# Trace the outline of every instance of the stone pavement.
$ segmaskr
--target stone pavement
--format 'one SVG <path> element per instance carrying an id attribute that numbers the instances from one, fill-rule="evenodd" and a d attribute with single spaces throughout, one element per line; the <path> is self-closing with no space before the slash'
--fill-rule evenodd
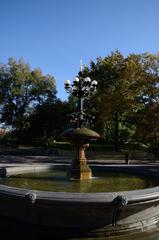
<path id="1" fill-rule="evenodd" d="M 71 163 L 72 160 L 71 157 L 67 157 L 52 155 L 45 156 L 43 155 L 36 155 L 38 156 L 32 155 L 0 155 L 0 165 L 7 164 L 39 164 L 37 163 L 43 164 L 50 163 L 48 164 L 55 163 Z M 109 159 L 88 159 L 88 164 L 125 164 L 125 160 L 117 159 L 119 160 Z M 159 166 L 159 162 L 158 161 L 154 162 L 151 159 L 150 161 L 146 160 L 142 160 L 138 159 L 140 160 L 130 160 L 129 164 L 131 165 L 134 164 L 147 164 Z"/>
<path id="2" fill-rule="evenodd" d="M 20 164 L 24 163 L 25 164 L 42 163 L 47 163 L 62 162 L 69 163 L 71 160 L 71 158 L 66 157 L 50 156 L 45 156 L 25 155 L 0 155 L 0 164 L 16 164 L 16 163 Z"/>

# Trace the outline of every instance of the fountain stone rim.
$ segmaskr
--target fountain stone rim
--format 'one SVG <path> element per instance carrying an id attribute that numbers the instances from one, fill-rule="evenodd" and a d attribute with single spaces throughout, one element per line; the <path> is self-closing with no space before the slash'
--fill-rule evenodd
<path id="1" fill-rule="evenodd" d="M 58 227 L 64 230 L 69 229 L 73 230 L 77 229 L 82 232 L 86 230 L 85 235 L 91 237 L 98 235 L 103 236 L 116 234 L 121 235 L 128 234 L 135 230 L 139 231 L 143 231 L 143 226 L 145 230 L 154 228 L 159 221 L 159 209 L 158 205 L 159 199 L 159 186 L 140 190 L 117 192 L 82 193 L 50 192 L 17 188 L 0 185 L 0 211 L 1 217 L 8 217 L 14 221 L 16 219 L 25 223 L 54 228 Z M 13 167 L 7 167 L 4 169 L 0 168 L 0 172 L 3 176 L 6 171 L 6 176 L 15 172 L 26 171 L 32 171 L 45 169 L 57 165 L 63 166 L 63 164 L 52 164 L 48 166 L 44 165 L 33 165 Z M 129 166 L 123 165 L 113 166 L 113 165 L 109 167 L 116 168 L 120 167 L 129 170 L 133 168 L 137 170 L 138 166 Z M 146 173 L 158 174 L 149 169 Z M 138 171 L 142 171 L 141 165 Z M 109 166 L 101 166 L 105 168 Z M 118 213 L 120 210 L 120 216 Z"/>
<path id="2" fill-rule="evenodd" d="M 159 186 L 157 186 L 149 188 L 134 190 L 127 191 L 109 192 L 86 193 L 70 192 L 52 192 L 48 191 L 32 190 L 25 188 L 19 188 L 8 186 L 1 184 L 0 185 L 0 193 L 3 192 L 9 192 L 15 194 L 21 195 L 25 194 L 29 192 L 32 193 L 36 193 L 37 196 L 42 197 L 48 198 L 50 199 L 53 197 L 57 198 L 62 201 L 67 201 L 72 200 L 76 202 L 83 200 L 84 200 L 84 203 L 88 198 L 88 202 L 93 202 L 98 200 L 100 202 L 98 203 L 103 202 L 110 204 L 116 196 L 121 195 L 127 196 L 128 200 L 128 202 L 133 202 L 146 201 L 154 199 L 159 198 Z M 2 177 L 4 177 L 4 173 L 5 171 L 7 177 L 8 176 L 15 175 L 20 173 L 24 173 L 47 170 L 53 167 L 62 166 L 67 166 L 70 164 L 63 164 L 57 163 L 59 164 L 49 164 L 48 166 L 39 164 L 23 166 L 18 165 L 18 166 L 5 167 L 1 167 L 0 170 L 0 175 L 2 172 Z M 141 164 L 140 166 L 115 165 L 108 165 L 94 164 L 91 166 L 103 167 L 101 168 L 123 169 L 130 173 L 134 167 L 135 171 L 139 168 L 139 170 L 142 174 Z M 157 173 L 152 171 L 151 169 L 146 169 L 147 174 L 157 175 Z M 145 174 L 145 169 L 143 171 Z"/>

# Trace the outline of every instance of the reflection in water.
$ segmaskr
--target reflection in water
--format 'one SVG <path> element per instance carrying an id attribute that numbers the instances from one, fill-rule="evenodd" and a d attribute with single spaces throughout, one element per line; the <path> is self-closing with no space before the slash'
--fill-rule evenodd
<path id="1" fill-rule="evenodd" d="M 0 184 L 8 185 L 14 187 L 25 188 L 45 191 L 62 192 L 105 192 L 124 191 L 140 189 L 148 188 L 159 185 L 159 179 L 150 178 L 147 176 L 138 176 L 134 174 L 130 174 L 117 172 L 95 172 L 94 175 L 96 176 L 91 179 L 81 181 L 77 180 L 70 180 L 67 176 L 66 170 L 49 170 L 49 171 L 26 174 L 21 174 L 0 179 Z"/>

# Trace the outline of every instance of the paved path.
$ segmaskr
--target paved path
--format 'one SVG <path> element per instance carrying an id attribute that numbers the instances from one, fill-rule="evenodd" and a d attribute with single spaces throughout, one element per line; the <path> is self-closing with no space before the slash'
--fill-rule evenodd
<path id="1" fill-rule="evenodd" d="M 46 163 L 63 162 L 70 162 L 71 160 L 71 158 L 65 157 L 49 156 L 40 156 L 24 155 L 0 155 L 0 164 L 6 163 L 4 164 L 11 163 L 9 164 L 14 163 L 12 164 L 19 163 L 24 163 L 28 164 L 37 163 Z"/>
<path id="2" fill-rule="evenodd" d="M 40 156 L 30 155 L 0 155 L 0 165 L 7 164 L 33 164 L 38 163 L 42 164 L 47 163 L 71 163 L 72 160 L 71 157 L 66 157 L 51 155 L 46 156 L 38 155 Z M 95 159 L 93 160 L 89 159 L 88 162 L 90 164 L 94 164 L 98 163 L 101 164 L 125 164 L 125 160 L 117 160 L 109 159 L 111 160 L 105 159 Z M 142 164 L 154 165 L 159 166 L 159 162 L 154 162 L 146 160 L 131 160 L 130 163 L 130 165 L 135 164 Z"/>

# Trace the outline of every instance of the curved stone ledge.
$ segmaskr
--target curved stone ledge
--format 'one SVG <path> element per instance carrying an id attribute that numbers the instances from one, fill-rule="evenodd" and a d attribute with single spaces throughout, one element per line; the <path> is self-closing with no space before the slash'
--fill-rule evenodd
<path id="1" fill-rule="evenodd" d="M 0 215 L 6 217 L 13 219 L 17 219 L 20 221 L 41 226 L 45 226 L 56 227 L 64 229 L 75 229 L 77 228 L 82 231 L 86 230 L 85 234 L 90 236 L 103 235 L 110 235 L 117 231 L 119 234 L 130 233 L 132 230 L 141 231 L 155 227 L 159 221 L 159 186 L 156 187 L 140 190 L 121 192 L 77 193 L 54 192 L 40 191 L 36 191 L 32 190 L 15 188 L 7 186 L 0 185 Z M 5 172 L 6 176 L 21 173 L 40 171 L 46 169 L 60 167 L 60 165 L 48 165 L 50 166 L 38 165 L 32 166 L 19 167 L 0 168 L 0 173 L 4 177 Z M 148 174 L 154 176 L 159 173 L 151 171 L 151 169 L 143 169 L 139 167 L 121 166 L 118 167 L 114 166 L 109 167 L 105 166 L 102 166 L 102 170 L 115 169 L 126 171 L 138 171 L 144 174 Z M 93 166 L 95 167 L 100 168 L 100 166 Z"/>

